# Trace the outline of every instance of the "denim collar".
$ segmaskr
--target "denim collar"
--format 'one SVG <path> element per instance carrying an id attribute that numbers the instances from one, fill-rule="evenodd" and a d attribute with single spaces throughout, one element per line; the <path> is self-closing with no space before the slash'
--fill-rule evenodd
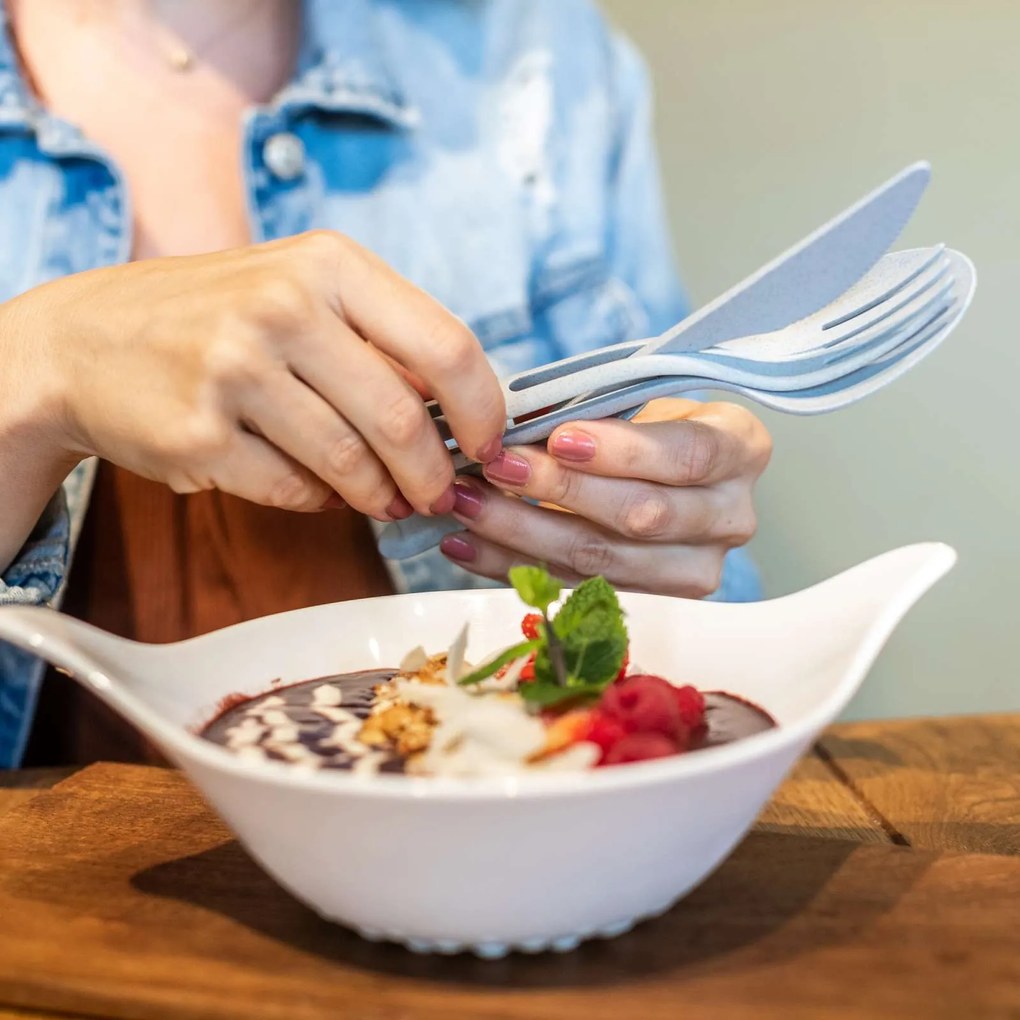
<path id="1" fill-rule="evenodd" d="M 328 114 L 361 114 L 396 127 L 411 128 L 418 122 L 418 111 L 406 99 L 388 61 L 385 43 L 379 28 L 375 0 L 304 0 L 303 32 L 295 76 L 267 106 L 279 113 L 298 113 L 312 110 Z M 42 110 L 22 75 L 10 30 L 8 12 L 0 0 L 0 130 L 21 127 L 52 135 L 50 150 L 88 148 L 81 137 L 71 140 L 69 128 Z"/>

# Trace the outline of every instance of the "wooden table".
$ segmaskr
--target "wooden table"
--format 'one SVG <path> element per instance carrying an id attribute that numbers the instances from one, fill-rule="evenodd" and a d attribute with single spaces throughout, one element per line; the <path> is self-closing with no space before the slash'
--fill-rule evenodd
<path id="1" fill-rule="evenodd" d="M 8 774 L 0 791 L 0 1019 L 97 1016 L 131 1018 L 364 1018 L 368 1020 L 447 1020 L 739 1018 L 1020 1018 L 1020 716 L 982 717 L 835 726 L 780 790 L 751 835 L 717 873 L 669 914 L 614 941 L 588 943 L 574 953 L 483 962 L 470 957 L 419 957 L 397 947 L 370 944 L 319 919 L 267 880 L 178 774 L 157 768 L 101 765 L 70 775 Z"/>

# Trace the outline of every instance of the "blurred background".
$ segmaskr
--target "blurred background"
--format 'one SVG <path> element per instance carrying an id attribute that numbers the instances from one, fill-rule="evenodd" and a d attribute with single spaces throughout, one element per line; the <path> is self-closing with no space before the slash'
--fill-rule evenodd
<path id="1" fill-rule="evenodd" d="M 658 137 L 676 250 L 694 304 L 710 299 L 908 163 L 924 157 L 933 164 L 933 180 L 898 248 L 944 242 L 967 253 L 978 266 L 978 289 L 971 311 L 943 348 L 883 393 L 831 416 L 807 419 L 760 412 L 775 437 L 775 455 L 759 494 L 761 529 L 753 547 L 770 596 L 795 590 L 884 550 L 921 539 L 941 539 L 959 550 L 960 564 L 906 619 L 848 712 L 850 718 L 1020 709 L 1020 549 L 1015 528 L 1020 499 L 1020 341 L 1015 321 L 1020 313 L 1020 188 L 1014 160 L 1020 158 L 1020 5 L 1013 0 L 769 0 L 603 0 L 603 8 L 646 54 L 656 87 Z"/>

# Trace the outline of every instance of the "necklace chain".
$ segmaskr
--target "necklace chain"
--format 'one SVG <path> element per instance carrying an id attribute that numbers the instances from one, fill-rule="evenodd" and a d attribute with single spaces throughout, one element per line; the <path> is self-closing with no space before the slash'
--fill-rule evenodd
<path id="1" fill-rule="evenodd" d="M 167 29 L 162 30 L 167 38 L 161 46 L 164 58 L 172 70 L 183 73 L 193 69 L 201 53 L 207 52 L 219 42 L 230 34 L 250 17 L 260 0 L 250 0 L 247 4 L 242 5 L 239 14 L 231 18 L 214 33 L 197 45 L 189 46 L 179 36 Z"/>

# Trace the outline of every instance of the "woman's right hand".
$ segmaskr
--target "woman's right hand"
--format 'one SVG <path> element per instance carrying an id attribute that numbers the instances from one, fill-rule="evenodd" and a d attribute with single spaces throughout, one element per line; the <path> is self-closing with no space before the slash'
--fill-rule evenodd
<path id="1" fill-rule="evenodd" d="M 3 306 L 0 327 L 7 379 L 18 378 L 20 393 L 34 393 L 57 459 L 97 455 L 184 493 L 215 487 L 258 503 L 306 512 L 337 504 L 334 493 L 356 509 L 384 521 L 418 513 L 448 513 L 454 501 L 452 461 L 429 417 L 421 393 L 437 398 L 462 449 L 484 463 L 496 457 L 506 420 L 502 390 L 476 339 L 463 323 L 369 252 L 337 233 L 314 232 L 282 240 L 214 254 L 151 260 L 66 277 L 30 291 Z"/>

